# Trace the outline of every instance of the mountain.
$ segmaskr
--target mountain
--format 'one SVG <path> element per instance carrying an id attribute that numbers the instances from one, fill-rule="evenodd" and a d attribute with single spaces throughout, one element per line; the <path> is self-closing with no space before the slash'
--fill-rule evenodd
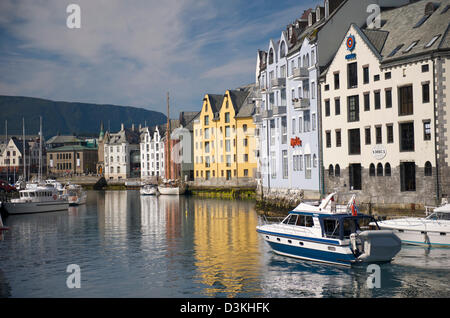
<path id="1" fill-rule="evenodd" d="M 34 135 L 39 133 L 39 116 L 42 116 L 43 128 L 42 126 L 43 134 L 46 139 L 58 134 L 73 134 L 81 136 L 98 136 L 100 129 L 100 122 L 103 121 L 105 131 L 109 126 L 112 132 L 119 131 L 122 123 L 129 128 L 133 123 L 137 128 L 139 124 L 151 126 L 166 123 L 167 117 L 163 113 L 134 107 L 126 106 L 106 105 L 72 102 L 53 101 L 44 99 L 14 96 L 6 96 L 0 95 L 0 135 L 5 134 L 5 120 L 7 120 L 8 135 L 18 134 L 22 134 L 22 118 L 25 118 L 25 127 L 27 135 Z"/>

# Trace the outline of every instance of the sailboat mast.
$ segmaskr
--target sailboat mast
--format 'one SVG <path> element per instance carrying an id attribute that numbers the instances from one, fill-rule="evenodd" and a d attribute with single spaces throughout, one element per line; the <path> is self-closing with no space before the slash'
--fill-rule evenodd
<path id="1" fill-rule="evenodd" d="M 39 141 L 39 147 L 40 145 L 39 152 L 39 171 L 38 180 L 41 181 L 42 173 L 42 116 L 40 116 L 40 124 Z"/>
<path id="2" fill-rule="evenodd" d="M 168 179 L 171 179 L 171 163 L 170 165 L 171 159 L 171 154 L 170 135 L 170 115 L 169 96 L 169 92 L 167 92 L 167 151 L 167 162 L 166 169 L 168 173 Z"/>
<path id="3" fill-rule="evenodd" d="M 25 182 L 26 180 L 26 157 L 25 134 L 25 125 L 24 116 L 23 118 L 23 140 L 22 138 L 23 144 L 23 157 L 22 155 L 23 163 L 23 176 Z"/>

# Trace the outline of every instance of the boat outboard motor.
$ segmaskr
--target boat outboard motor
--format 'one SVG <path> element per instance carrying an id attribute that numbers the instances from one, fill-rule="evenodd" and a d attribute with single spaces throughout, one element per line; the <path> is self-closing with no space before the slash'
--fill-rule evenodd
<path id="1" fill-rule="evenodd" d="M 401 241 L 392 231 L 388 230 L 377 230 L 373 231 L 369 230 L 370 231 L 364 231 L 358 234 L 351 234 L 356 236 L 354 240 L 356 246 L 358 246 L 357 241 L 360 240 L 361 244 L 361 250 L 359 249 L 357 250 L 362 252 L 357 258 L 358 261 L 369 262 L 384 262 L 387 260 L 391 260 L 401 249 Z M 353 249 L 353 241 L 351 239 L 352 245 Z"/>

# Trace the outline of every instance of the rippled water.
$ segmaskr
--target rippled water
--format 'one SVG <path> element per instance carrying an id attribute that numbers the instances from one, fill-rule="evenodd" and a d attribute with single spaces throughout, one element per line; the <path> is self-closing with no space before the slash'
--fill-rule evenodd
<path id="1" fill-rule="evenodd" d="M 246 297 L 270 297 L 274 298 L 295 297 L 450 297 L 450 249 L 430 249 L 404 246 L 393 263 L 381 265 L 381 288 L 368 289 L 366 267 L 345 268 L 292 259 L 275 255 L 257 234 L 254 227 L 259 223 L 253 202 L 220 200 L 191 197 L 141 197 L 137 191 L 90 191 L 86 206 L 71 208 L 66 212 L 10 216 L 3 221 L 10 229 L 0 242 L 0 296 L 7 297 Z M 65 283 L 70 273 L 66 272 L 68 264 L 78 264 L 81 270 L 81 289 L 69 289 Z"/>

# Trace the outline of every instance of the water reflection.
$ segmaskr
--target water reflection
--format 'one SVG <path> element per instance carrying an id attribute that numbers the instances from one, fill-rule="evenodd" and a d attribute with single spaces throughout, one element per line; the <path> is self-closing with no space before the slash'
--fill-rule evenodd
<path id="1" fill-rule="evenodd" d="M 140 196 L 138 191 L 89 191 L 87 204 L 61 212 L 13 216 L 4 219 L 5 225 L 11 228 L 0 243 L 0 296 L 7 297 L 266 297 L 270 298 L 295 297 L 450 297 L 448 261 L 450 257 L 450 249 L 430 249 L 404 246 L 392 263 L 381 265 L 381 289 L 370 289 L 367 285 L 367 267 L 346 268 L 292 259 L 274 254 L 255 231 L 258 219 L 253 202 L 208 199 L 180 196 Z M 65 283 L 67 278 L 66 267 L 70 264 L 79 264 L 82 272 L 82 289 L 69 291 Z"/>

